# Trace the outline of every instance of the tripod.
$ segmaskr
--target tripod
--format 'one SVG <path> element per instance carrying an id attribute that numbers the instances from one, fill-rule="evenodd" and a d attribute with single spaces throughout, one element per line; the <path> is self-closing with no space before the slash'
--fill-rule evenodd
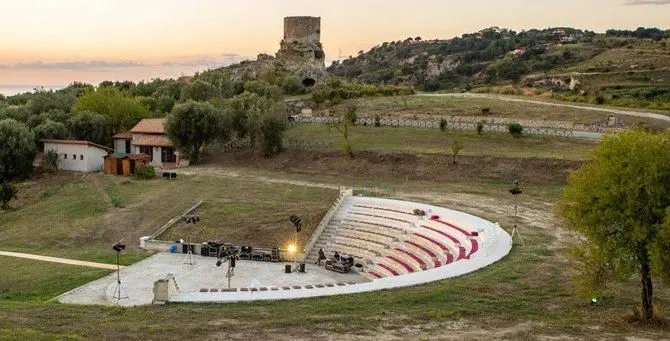
<path id="1" fill-rule="evenodd" d="M 517 213 L 518 209 L 518 195 L 522 193 L 518 186 L 518 182 L 515 182 L 515 188 L 509 191 L 513 194 L 515 202 L 514 203 L 514 220 L 515 222 L 511 235 L 512 238 L 511 243 L 514 244 L 514 238 L 515 234 L 516 234 L 521 242 L 521 246 L 525 246 L 525 244 L 520 233 L 516 223 L 518 222 L 518 217 Z"/>
<path id="2" fill-rule="evenodd" d="M 117 282 L 116 286 L 114 290 L 114 294 L 113 298 L 114 298 L 118 301 L 122 299 L 128 299 L 128 296 L 126 292 L 122 287 L 120 277 L 120 265 L 119 258 L 120 250 L 117 250 L 116 258 L 117 268 Z"/>
<path id="3" fill-rule="evenodd" d="M 187 254 L 184 259 L 183 264 L 192 265 L 190 266 L 196 265 L 196 262 L 193 256 L 192 250 L 193 246 L 191 243 L 191 235 L 189 235 L 189 243 L 187 246 L 188 250 Z"/>
<path id="4" fill-rule="evenodd" d="M 227 278 L 228 288 L 229 290 L 231 287 L 231 279 L 234 275 L 234 269 L 231 265 L 230 259 L 228 263 L 228 268 L 227 272 L 225 276 Z"/>

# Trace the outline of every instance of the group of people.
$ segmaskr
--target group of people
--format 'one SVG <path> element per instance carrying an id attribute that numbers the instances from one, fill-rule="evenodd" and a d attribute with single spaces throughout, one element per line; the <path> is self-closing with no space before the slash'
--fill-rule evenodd
<path id="1" fill-rule="evenodd" d="M 353 266 L 354 264 L 354 258 L 352 255 L 346 256 L 342 256 L 336 251 L 334 251 L 332 258 L 331 256 L 331 261 L 335 262 L 340 263 L 349 267 Z M 323 249 L 319 249 L 318 257 L 315 263 L 316 264 L 320 266 L 322 260 L 326 260 L 327 258 Z"/>

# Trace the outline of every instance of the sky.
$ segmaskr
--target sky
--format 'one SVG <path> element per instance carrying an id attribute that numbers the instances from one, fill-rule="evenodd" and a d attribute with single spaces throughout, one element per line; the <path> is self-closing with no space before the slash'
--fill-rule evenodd
<path id="1" fill-rule="evenodd" d="M 298 15 L 318 16 L 322 18 L 322 41 L 328 60 L 351 55 L 384 42 L 420 36 L 424 39 L 447 39 L 493 26 L 517 30 L 566 26 L 603 32 L 608 28 L 633 29 L 641 26 L 670 29 L 670 0 L 421 0 L 409 1 L 387 0 L 189 0 L 0 0 L 0 86 L 65 85 L 77 80 L 97 84 L 104 80 L 137 80 L 161 77 L 174 77 L 255 57 L 259 53 L 276 53 L 283 34 L 283 17 Z"/>

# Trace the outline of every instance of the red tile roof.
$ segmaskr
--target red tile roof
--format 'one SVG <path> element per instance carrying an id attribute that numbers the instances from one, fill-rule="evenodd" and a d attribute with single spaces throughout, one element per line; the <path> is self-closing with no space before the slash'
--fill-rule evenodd
<path id="1" fill-rule="evenodd" d="M 40 142 L 44 143 L 65 144 L 75 144 L 91 146 L 106 150 L 112 152 L 113 150 L 112 148 L 106 147 L 89 141 L 79 140 L 65 140 L 45 139 L 41 139 Z"/>
<path id="2" fill-rule="evenodd" d="M 125 139 L 129 140 L 132 139 L 132 134 L 129 130 L 128 132 L 124 132 L 116 134 L 113 137 L 113 139 Z"/>
<path id="3" fill-rule="evenodd" d="M 139 146 L 147 146 L 168 147 L 172 147 L 172 145 L 168 139 L 163 135 L 143 135 L 136 140 L 132 142 L 132 145 Z"/>
<path id="4" fill-rule="evenodd" d="M 138 124 L 134 126 L 131 130 L 132 133 L 142 133 L 161 134 L 165 133 L 164 125 L 165 127 L 166 119 L 164 118 L 160 118 L 158 119 L 145 119 L 141 120 Z"/>

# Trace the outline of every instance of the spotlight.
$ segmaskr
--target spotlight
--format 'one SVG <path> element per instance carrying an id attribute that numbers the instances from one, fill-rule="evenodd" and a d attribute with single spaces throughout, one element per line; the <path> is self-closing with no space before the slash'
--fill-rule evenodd
<path id="1" fill-rule="evenodd" d="M 590 304 L 593 305 L 597 304 L 598 300 L 597 301 L 597 296 L 596 298 L 595 296 L 591 298 Z"/>
<path id="2" fill-rule="evenodd" d="M 223 264 L 222 260 L 219 259 L 218 261 L 217 259 L 216 266 L 219 267 L 222 265 L 222 262 Z"/>
<path id="3" fill-rule="evenodd" d="M 117 252 L 120 252 L 125 249 L 126 245 L 125 244 L 121 244 L 121 242 L 116 242 L 118 243 L 113 244 L 112 249 Z"/>
<path id="4" fill-rule="evenodd" d="M 289 244 L 287 248 L 287 249 L 289 253 L 293 253 L 296 252 L 296 248 L 297 249 L 295 244 Z"/>
<path id="5" fill-rule="evenodd" d="M 296 229 L 296 232 L 300 232 L 301 231 L 302 221 L 300 216 L 295 215 L 291 215 L 289 219 L 294 225 Z"/>

